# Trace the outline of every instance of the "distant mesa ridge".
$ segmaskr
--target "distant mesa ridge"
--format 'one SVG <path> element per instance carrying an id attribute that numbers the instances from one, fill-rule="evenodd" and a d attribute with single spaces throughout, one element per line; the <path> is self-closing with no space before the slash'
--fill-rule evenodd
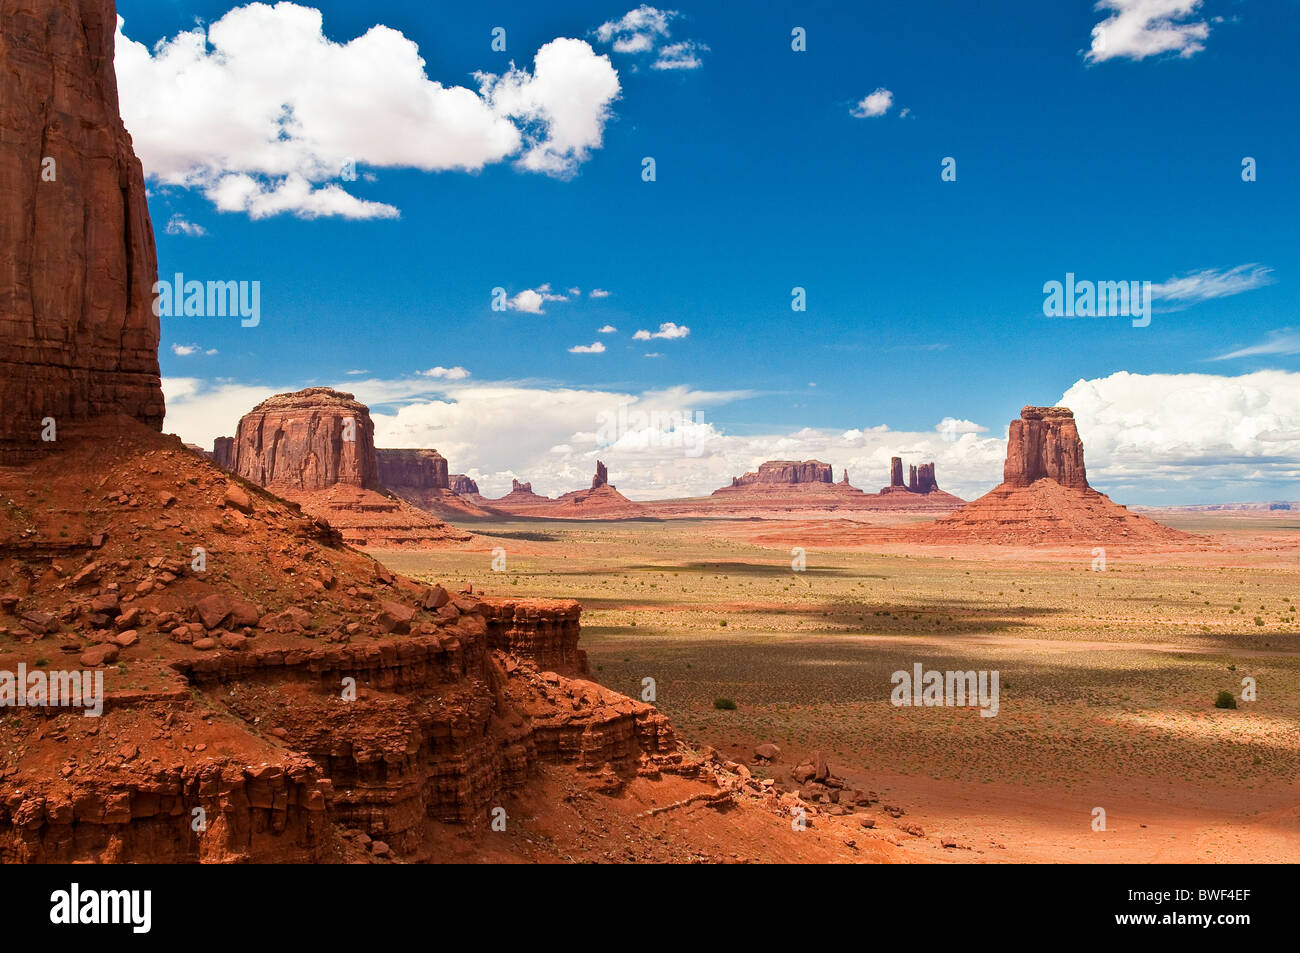
<path id="1" fill-rule="evenodd" d="M 741 487 L 756 484 L 778 484 L 833 483 L 832 465 L 815 460 L 802 461 L 776 460 L 762 463 L 756 472 L 749 472 L 732 479 L 731 487 Z"/>

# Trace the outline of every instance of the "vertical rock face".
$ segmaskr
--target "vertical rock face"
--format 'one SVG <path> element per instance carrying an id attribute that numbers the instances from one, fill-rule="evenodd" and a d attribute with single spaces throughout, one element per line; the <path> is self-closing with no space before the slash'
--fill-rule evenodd
<path id="1" fill-rule="evenodd" d="M 232 470 L 242 477 L 265 486 L 309 491 L 324 489 L 338 484 L 371 489 L 379 484 L 371 418 L 367 408 L 351 395 L 320 386 L 268 398 L 240 419 L 235 440 Z"/>
<path id="2" fill-rule="evenodd" d="M 917 487 L 917 491 L 921 493 L 929 493 L 938 490 L 937 483 L 935 477 L 935 464 L 931 462 L 925 464 L 921 464 L 918 469 Z"/>
<path id="3" fill-rule="evenodd" d="M 478 494 L 479 490 L 476 481 L 463 474 L 454 474 L 449 477 L 451 491 L 458 494 Z"/>
<path id="4" fill-rule="evenodd" d="M 447 460 L 435 450 L 423 449 L 377 449 L 377 477 L 384 486 L 420 489 L 445 490 L 451 488 Z"/>
<path id="5" fill-rule="evenodd" d="M 1063 407 L 1037 407 L 1027 406 L 1022 409 L 1020 418 L 1010 423 L 1007 455 L 1004 467 L 1004 483 L 1010 486 L 1029 486 L 1038 479 L 1047 478 L 1068 487 L 1083 489 L 1088 487 L 1084 462 L 1083 447 L 1071 411 Z"/>
<path id="6" fill-rule="evenodd" d="M 120 412 L 160 430 L 164 412 L 157 357 L 160 324 L 151 307 L 158 267 L 141 166 L 119 116 L 114 61 L 115 10 L 113 0 L 45 0 L 30 4 L 5 1 L 0 13 L 0 237 L 0 460 L 20 462 L 42 449 L 41 420 L 51 416 L 57 424 Z"/>
<path id="7" fill-rule="evenodd" d="M 849 477 L 846 467 L 843 471 L 843 476 L 841 482 L 840 480 L 841 485 L 848 486 L 849 484 Z"/>
<path id="8" fill-rule="evenodd" d="M 912 492 L 918 492 L 918 478 L 916 465 L 909 465 L 908 489 Z"/>
<path id="9" fill-rule="evenodd" d="M 597 460 L 596 467 L 596 472 L 592 480 L 591 489 L 596 489 L 602 486 L 608 485 L 608 474 L 606 466 L 603 462 Z"/>
<path id="10" fill-rule="evenodd" d="M 890 486 L 897 487 L 904 487 L 903 478 L 902 461 L 900 457 L 891 457 L 891 465 Z"/>
<path id="11" fill-rule="evenodd" d="M 214 441 L 212 458 L 216 464 L 227 470 L 232 469 L 233 464 L 235 437 L 216 437 Z"/>

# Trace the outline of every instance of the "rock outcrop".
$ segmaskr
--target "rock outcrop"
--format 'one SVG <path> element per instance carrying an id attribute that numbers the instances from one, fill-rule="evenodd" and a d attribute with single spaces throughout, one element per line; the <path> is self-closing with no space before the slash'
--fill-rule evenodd
<path id="1" fill-rule="evenodd" d="M 918 469 L 917 492 L 924 493 L 930 493 L 939 489 L 935 477 L 935 464 L 931 461 L 930 463 L 920 464 Z"/>
<path id="2" fill-rule="evenodd" d="M 377 450 L 379 480 L 385 489 L 415 507 L 443 518 L 456 520 L 468 517 L 489 518 L 494 514 L 479 504 L 475 485 L 472 494 L 458 494 L 451 489 L 452 481 L 448 473 L 448 463 L 439 452 L 429 449 L 381 449 Z"/>
<path id="3" fill-rule="evenodd" d="M 464 495 L 475 495 L 480 493 L 479 488 L 476 481 L 463 474 L 451 474 L 449 478 L 449 488 L 454 493 Z"/>
<path id="4" fill-rule="evenodd" d="M 911 541 L 931 543 L 1024 544 L 1071 544 L 1170 543 L 1188 541 L 1193 537 L 1130 511 L 1089 486 L 1085 476 L 1083 448 L 1071 411 L 1062 407 L 1024 407 L 1019 419 L 1011 421 L 1003 483 L 959 510 L 926 526 L 903 534 Z"/>
<path id="5" fill-rule="evenodd" d="M 1020 487 L 1029 486 L 1039 479 L 1046 478 L 1068 487 L 1080 489 L 1088 488 L 1082 445 L 1071 410 L 1063 407 L 1039 407 L 1027 406 L 1022 409 L 1020 418 L 1011 422 L 1008 437 L 1008 447 L 1004 470 L 1004 484 Z"/>
<path id="6" fill-rule="evenodd" d="M 488 506 L 507 508 L 519 506 L 529 506 L 555 502 L 551 499 L 537 494 L 533 491 L 531 482 L 522 482 L 513 478 L 511 492 L 498 499 L 489 499 L 484 501 Z"/>
<path id="7" fill-rule="evenodd" d="M 573 519 L 613 519 L 638 518 L 645 515 L 645 506 L 628 499 L 609 483 L 607 470 L 604 464 L 598 461 L 590 488 L 568 492 L 554 499 L 538 496 L 532 492 L 531 484 L 515 481 L 511 493 L 498 500 L 485 501 L 491 508 L 507 513 L 519 513 L 538 518 Z"/>
<path id="8" fill-rule="evenodd" d="M 119 115 L 114 60 L 115 9 L 111 0 L 43 0 L 38 4 L 5 3 L 0 9 L 0 42 L 5 66 L 0 77 L 0 263 L 0 462 L 21 462 L 60 445 L 41 437 L 52 419 L 56 439 L 68 431 L 69 423 L 120 413 L 160 430 L 165 410 L 158 365 L 159 320 L 152 308 L 157 261 L 142 169 Z"/>
<path id="9" fill-rule="evenodd" d="M 235 437 L 216 437 L 214 443 L 211 458 L 216 464 L 224 469 L 229 470 L 233 468 Z"/>
<path id="10" fill-rule="evenodd" d="M 367 407 L 348 394 L 325 387 L 312 387 L 300 391 L 276 395 L 262 402 L 241 418 L 236 433 L 231 471 L 266 488 L 315 492 L 339 484 L 371 489 L 379 485 L 373 434 L 374 427 Z"/>
<path id="11" fill-rule="evenodd" d="M 882 496 L 901 494 L 920 494 L 924 495 L 940 493 L 935 477 L 935 466 L 933 462 L 917 465 L 909 465 L 907 484 L 903 484 L 902 469 L 903 465 L 901 457 L 891 457 L 890 485 L 882 488 L 880 492 Z"/>

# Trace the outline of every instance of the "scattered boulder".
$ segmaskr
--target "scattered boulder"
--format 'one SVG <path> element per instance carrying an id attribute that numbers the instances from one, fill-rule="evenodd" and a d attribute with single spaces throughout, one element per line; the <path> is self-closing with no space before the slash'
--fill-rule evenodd
<path id="1" fill-rule="evenodd" d="M 230 616 L 232 609 L 230 599 L 220 592 L 214 592 L 197 601 L 194 607 L 204 627 L 210 630 L 218 627 Z"/>
<path id="2" fill-rule="evenodd" d="M 226 490 L 222 502 L 223 506 L 236 510 L 247 515 L 253 513 L 253 505 L 247 492 L 241 487 L 232 483 Z"/>
<path id="3" fill-rule="evenodd" d="M 388 601 L 381 602 L 382 610 L 379 620 L 380 627 L 385 633 L 406 634 L 410 632 L 410 626 L 415 614 L 415 610 L 399 603 Z"/>
<path id="4" fill-rule="evenodd" d="M 88 667 L 95 667 L 116 661 L 119 655 L 119 646 L 112 643 L 102 643 L 88 648 L 80 655 L 80 663 Z"/>
<path id="5" fill-rule="evenodd" d="M 777 745 L 770 743 L 759 744 L 755 749 L 755 759 L 767 762 L 772 762 L 779 761 L 781 756 L 781 750 Z"/>

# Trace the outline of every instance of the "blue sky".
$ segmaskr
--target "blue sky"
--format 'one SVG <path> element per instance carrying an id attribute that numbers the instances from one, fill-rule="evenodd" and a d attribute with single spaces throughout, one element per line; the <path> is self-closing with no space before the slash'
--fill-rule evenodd
<path id="1" fill-rule="evenodd" d="M 227 57 L 214 39 L 189 61 L 118 53 L 124 115 L 149 174 L 161 276 L 261 281 L 261 321 L 255 329 L 228 318 L 164 317 L 161 359 L 175 430 L 198 442 L 233 430 L 241 399 L 310 383 L 349 384 L 376 409 L 379 437 L 453 448 L 452 465 L 500 488 L 511 473 L 562 490 L 603 450 L 633 496 L 706 490 L 754 457 L 812 451 L 867 472 L 854 483 L 876 489 L 890 445 L 942 460 L 938 479 L 973 495 L 995 483 L 1006 422 L 1025 404 L 1057 403 L 1079 381 L 1093 382 L 1092 417 L 1079 416 L 1094 484 L 1128 503 L 1300 497 L 1300 320 L 1297 316 L 1300 124 L 1294 107 L 1300 3 L 1183 1 L 1184 15 L 1148 21 L 1143 0 L 984 5 L 967 3 L 682 5 L 624 21 L 627 3 L 437 5 L 382 1 L 365 5 L 320 2 L 325 45 L 347 43 L 381 23 L 418 48 L 427 80 L 486 96 L 476 70 L 502 76 L 514 61 L 531 113 L 510 112 L 523 144 L 475 170 L 418 168 L 388 145 L 454 134 L 413 104 L 411 76 L 391 56 L 322 70 L 341 96 L 357 97 L 368 127 L 354 181 L 321 175 L 358 121 L 303 119 L 291 165 L 267 160 L 241 119 L 279 96 L 294 108 L 288 39 Z M 668 405 L 704 410 L 714 448 L 682 462 L 627 446 L 586 445 L 590 406 L 533 428 L 540 443 L 520 442 L 518 421 L 467 426 L 444 411 L 457 401 L 514 416 L 573 391 Z M 1150 281 L 1165 292 L 1146 328 L 1121 317 L 1045 318 L 1042 285 L 1070 272 L 1082 279 Z M 230 3 L 118 1 L 126 38 L 146 46 L 222 20 Z M 353 196 L 264 215 L 252 203 L 240 209 L 218 185 L 232 173 L 273 190 L 287 171 Z M 584 82 L 617 82 L 616 99 L 564 87 L 565 63 L 545 85 L 534 55 L 559 37 L 586 43 L 564 48 Z M 578 148 L 529 149 L 559 114 L 586 137 Z M 550 287 L 540 312 L 491 309 L 494 287 L 510 295 Z M 213 69 L 235 74 L 219 104 L 198 89 Z M 960 420 L 961 440 L 933 443 L 943 418 Z M 417 377 L 431 367 L 466 368 L 466 377 Z M 956 159 L 956 182 L 940 181 L 942 158 Z M 640 341 L 667 323 L 690 333 Z M 807 311 L 791 311 L 793 287 L 806 288 Z M 791 28 L 806 29 L 807 51 L 791 50 Z M 1245 156 L 1257 160 L 1257 181 L 1241 180 Z M 506 29 L 506 52 L 490 48 L 496 26 Z M 641 180 L 645 156 L 655 159 L 656 181 Z M 897 440 L 863 436 L 885 425 Z M 1106 45 L 1088 55 L 1100 23 Z M 493 149 L 467 144 L 477 163 Z M 570 352 L 600 342 L 603 353 Z"/>

